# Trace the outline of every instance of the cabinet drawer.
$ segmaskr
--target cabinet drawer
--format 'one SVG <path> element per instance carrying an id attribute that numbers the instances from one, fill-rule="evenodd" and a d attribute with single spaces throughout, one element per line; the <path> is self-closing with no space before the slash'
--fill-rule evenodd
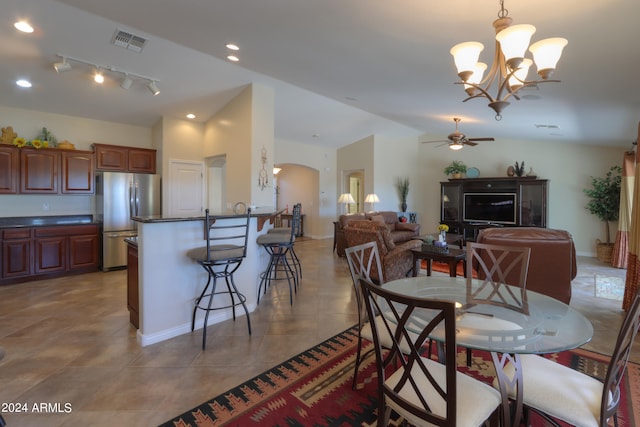
<path id="1" fill-rule="evenodd" d="M 4 240 L 13 239 L 20 239 L 29 238 L 31 235 L 31 228 L 17 228 L 15 229 L 10 229 L 2 230 L 2 237 Z"/>
<path id="2" fill-rule="evenodd" d="M 67 226 L 53 227 L 40 227 L 35 229 L 35 236 L 38 237 L 61 236 L 79 235 L 98 234 L 97 225 L 90 225 Z"/>

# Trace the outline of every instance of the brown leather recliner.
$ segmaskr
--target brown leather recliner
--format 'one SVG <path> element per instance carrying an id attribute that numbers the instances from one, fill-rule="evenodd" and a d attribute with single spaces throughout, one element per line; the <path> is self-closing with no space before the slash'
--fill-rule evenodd
<path id="1" fill-rule="evenodd" d="M 507 227 L 505 228 L 489 228 L 480 230 L 476 240 L 480 243 L 511 246 L 531 247 L 531 253 L 526 284 L 526 289 L 550 296 L 569 305 L 571 298 L 571 282 L 577 275 L 576 253 L 573 239 L 568 231 L 533 227 Z"/>

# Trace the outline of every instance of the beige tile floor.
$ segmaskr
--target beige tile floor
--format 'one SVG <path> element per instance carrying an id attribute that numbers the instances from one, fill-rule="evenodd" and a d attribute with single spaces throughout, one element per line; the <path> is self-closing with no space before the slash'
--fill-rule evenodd
<path id="1" fill-rule="evenodd" d="M 2 413 L 9 426 L 155 426 L 213 397 L 354 324 L 357 317 L 346 261 L 331 253 L 332 240 L 300 240 L 295 246 L 303 264 L 303 281 L 291 307 L 287 290 L 282 285 L 270 288 L 252 317 L 253 335 L 248 337 L 245 318 L 212 326 L 208 330 L 208 349 L 201 351 L 201 335 L 197 332 L 143 348 L 136 343 L 135 330 L 129 325 L 126 307 L 126 277 L 124 271 L 92 274 L 0 287 L 0 346 L 6 354 L 0 361 L 0 404 L 26 403 L 31 412 L 34 404 L 60 404 L 62 413 Z M 608 268 L 593 258 L 580 258 L 579 275 L 573 284 L 574 296 L 571 304 L 590 318 L 595 328 L 594 339 L 584 347 L 609 354 L 623 315 L 619 302 L 594 297 L 594 273 L 624 276 L 624 271 Z M 640 363 L 640 353 L 637 346 L 632 357 Z M 64 412 L 66 403 L 70 404 L 69 412 Z"/>

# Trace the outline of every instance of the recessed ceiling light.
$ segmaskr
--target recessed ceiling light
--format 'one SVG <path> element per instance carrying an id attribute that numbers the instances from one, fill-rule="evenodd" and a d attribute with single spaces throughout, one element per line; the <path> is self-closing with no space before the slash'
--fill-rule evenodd
<path id="1" fill-rule="evenodd" d="M 236 45 L 232 43 L 228 43 L 227 45 L 226 43 L 226 47 L 231 50 L 238 51 L 239 49 L 240 48 Z"/>
<path id="2" fill-rule="evenodd" d="M 19 79 L 21 80 L 17 80 L 16 83 L 17 85 L 24 88 L 28 88 L 32 87 L 32 85 L 30 81 L 23 79 Z"/>
<path id="3" fill-rule="evenodd" d="M 190 113 L 186 115 L 186 118 L 191 119 L 195 119 L 196 115 L 195 117 L 195 114 Z"/>
<path id="4" fill-rule="evenodd" d="M 34 32 L 34 29 L 28 22 L 24 21 L 19 21 L 14 23 L 14 27 L 20 31 L 26 33 L 30 33 Z"/>
<path id="5" fill-rule="evenodd" d="M 233 55 L 229 55 L 228 54 L 227 59 L 233 62 L 238 62 L 239 60 L 239 58 Z"/>

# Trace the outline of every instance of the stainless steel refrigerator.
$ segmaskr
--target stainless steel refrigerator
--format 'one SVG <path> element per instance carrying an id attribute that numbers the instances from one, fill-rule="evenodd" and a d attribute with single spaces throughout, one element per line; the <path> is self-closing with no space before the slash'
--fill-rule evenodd
<path id="1" fill-rule="evenodd" d="M 136 223 L 131 218 L 135 216 L 142 216 L 161 215 L 160 177 L 155 174 L 139 174 L 115 172 L 97 172 L 96 177 L 96 214 L 102 229 L 102 263 L 101 267 L 103 271 L 125 267 L 127 263 L 125 238 L 137 235 Z"/>

